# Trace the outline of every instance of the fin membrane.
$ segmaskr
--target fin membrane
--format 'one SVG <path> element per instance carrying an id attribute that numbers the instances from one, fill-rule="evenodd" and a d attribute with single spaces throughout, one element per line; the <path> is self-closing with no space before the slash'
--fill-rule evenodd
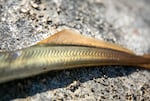
<path id="1" fill-rule="evenodd" d="M 63 44 L 76 45 L 80 45 L 91 46 L 103 48 L 107 48 L 121 51 L 132 54 L 134 54 L 133 52 L 127 49 L 115 44 L 111 43 L 110 43 L 96 39 L 84 36 L 77 32 L 70 30 L 63 30 L 49 37 L 48 38 L 41 41 L 36 44 Z"/>

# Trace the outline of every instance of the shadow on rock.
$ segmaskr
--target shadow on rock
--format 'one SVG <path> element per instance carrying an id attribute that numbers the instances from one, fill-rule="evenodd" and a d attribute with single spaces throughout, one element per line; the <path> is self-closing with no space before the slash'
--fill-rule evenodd
<path id="1" fill-rule="evenodd" d="M 109 66 L 107 67 L 103 67 L 97 68 L 99 67 L 91 68 L 81 68 L 69 70 L 57 71 L 51 71 L 45 74 L 39 75 L 34 77 L 28 78 L 22 80 L 18 80 L 0 84 L 0 97 L 1 101 L 4 100 L 10 100 L 18 98 L 24 98 L 30 96 L 32 96 L 38 93 L 41 93 L 46 91 L 65 87 L 72 83 L 74 81 L 78 81 L 82 83 L 96 78 L 100 78 L 105 77 L 106 79 L 108 78 L 112 78 L 124 76 L 127 76 L 136 71 L 138 70 L 136 68 L 116 66 Z"/>

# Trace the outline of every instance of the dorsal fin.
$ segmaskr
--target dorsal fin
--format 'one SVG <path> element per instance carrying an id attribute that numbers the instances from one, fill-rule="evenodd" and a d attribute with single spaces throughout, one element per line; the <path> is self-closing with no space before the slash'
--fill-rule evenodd
<path id="1" fill-rule="evenodd" d="M 148 58 L 150 59 L 150 54 L 144 54 L 143 57 Z"/>
<path id="2" fill-rule="evenodd" d="M 127 49 L 115 44 L 110 43 L 96 39 L 84 36 L 77 32 L 70 30 L 63 30 L 51 36 L 46 39 L 43 40 L 37 43 L 38 44 L 65 44 L 78 45 L 93 46 L 97 47 L 106 48 L 113 49 L 125 52 L 132 54 L 134 54 L 133 52 Z"/>

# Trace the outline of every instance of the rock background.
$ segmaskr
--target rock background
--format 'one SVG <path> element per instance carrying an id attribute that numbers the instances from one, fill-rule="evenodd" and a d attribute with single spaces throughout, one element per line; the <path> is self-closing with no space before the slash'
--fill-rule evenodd
<path id="1" fill-rule="evenodd" d="M 88 36 L 118 44 L 119 44 L 134 51 L 137 54 L 143 54 L 150 53 L 150 16 L 150 5 L 150 0 L 0 0 L 0 50 L 12 50 L 19 49 L 30 46 L 43 39 L 63 29 L 70 29 L 78 31 L 82 34 Z M 53 71 L 38 76 L 6 83 L 0 85 L 0 100 L 32 100 L 77 100 L 87 100 L 92 101 L 98 100 L 102 101 L 106 100 L 125 101 L 123 100 L 136 101 L 150 101 L 150 71 L 148 70 L 130 67 L 116 66 L 102 66 L 104 67 L 84 68 L 69 70 L 57 71 Z"/>

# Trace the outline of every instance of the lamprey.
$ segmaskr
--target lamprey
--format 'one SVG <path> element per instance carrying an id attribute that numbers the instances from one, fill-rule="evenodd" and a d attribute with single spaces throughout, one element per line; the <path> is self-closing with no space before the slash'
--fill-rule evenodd
<path id="1" fill-rule="evenodd" d="M 142 56 L 138 56 L 136 55 L 132 52 L 127 49 L 126 49 L 114 44 L 109 44 L 109 43 L 90 38 L 85 37 L 81 35 L 76 34 L 73 32 L 66 30 L 68 31 L 63 31 L 52 36 L 44 40 L 43 40 L 36 45 L 19 50 L 6 52 L 0 52 L 0 83 L 1 83 L 12 80 L 17 79 L 23 78 L 43 73 L 48 71 L 55 70 L 69 69 L 79 67 L 99 66 L 102 65 L 120 65 L 139 66 L 143 67 L 150 68 L 150 60 L 149 55 Z M 67 36 L 69 36 L 69 40 Z"/>
<path id="2" fill-rule="evenodd" d="M 77 67 L 88 66 L 108 65 L 136 65 L 149 64 L 150 60 L 146 58 L 129 54 L 123 52 L 110 49 L 81 46 L 65 45 L 36 45 L 25 49 L 9 52 L 1 52 L 0 55 L 0 82 L 4 82 L 10 80 L 26 77 L 42 73 L 43 72 L 53 70 L 57 70 L 73 68 Z"/>

